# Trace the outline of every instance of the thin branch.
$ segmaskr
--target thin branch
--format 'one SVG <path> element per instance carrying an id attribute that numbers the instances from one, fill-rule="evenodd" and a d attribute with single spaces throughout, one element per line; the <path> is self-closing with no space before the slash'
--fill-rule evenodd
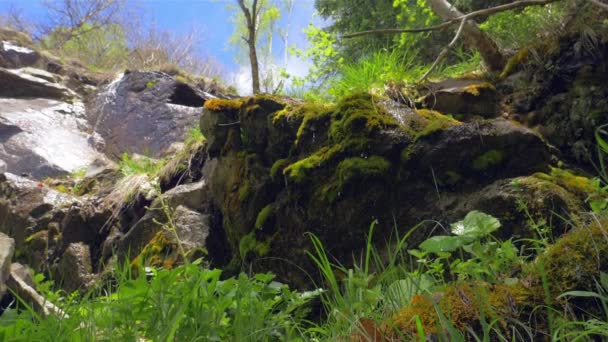
<path id="1" fill-rule="evenodd" d="M 434 62 L 421 78 L 420 81 L 421 82 L 425 81 L 428 77 L 434 70 L 447 56 L 452 47 L 454 46 L 462 34 L 465 24 L 467 20 L 466 19 L 462 19 L 456 34 L 452 40 L 440 53 Z"/>
<path id="2" fill-rule="evenodd" d="M 606 10 L 608 10 L 608 4 L 602 2 L 598 0 L 590 0 L 590 2 Z"/>
<path id="3" fill-rule="evenodd" d="M 520 0 L 514 2 L 489 8 L 475 11 L 459 17 L 449 20 L 437 25 L 433 26 L 409 29 L 381 29 L 364 31 L 343 35 L 342 38 L 350 38 L 367 35 L 378 34 L 412 33 L 426 32 L 444 29 L 463 20 L 469 20 L 476 17 L 492 15 L 496 13 L 528 6 L 540 6 L 559 1 L 562 0 Z M 608 5 L 601 3 L 597 4 L 598 0 L 589 0 L 600 6 L 608 6 Z"/>

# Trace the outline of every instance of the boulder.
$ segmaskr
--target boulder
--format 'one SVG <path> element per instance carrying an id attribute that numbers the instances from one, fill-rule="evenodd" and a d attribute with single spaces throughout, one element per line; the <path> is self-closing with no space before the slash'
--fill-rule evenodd
<path id="1" fill-rule="evenodd" d="M 85 167 L 95 160 L 104 158 L 95 148 L 102 143 L 102 139 L 96 133 L 91 134 L 91 128 L 86 120 L 84 112 L 84 105 L 79 102 L 69 103 L 41 98 L 31 99 L 0 99 L 0 158 L 6 162 L 8 171 L 15 174 L 25 173 L 39 179 L 70 173 Z"/>
<path id="2" fill-rule="evenodd" d="M 27 47 L 21 46 L 14 42 L 5 40 L 0 42 L 0 67 L 5 68 L 19 68 L 23 67 L 32 66 L 36 64 L 40 59 L 40 54 L 36 51 Z"/>
<path id="3" fill-rule="evenodd" d="M 50 315 L 56 315 L 59 317 L 67 317 L 66 313 L 58 307 L 56 306 L 41 295 L 25 280 L 21 278 L 19 272 L 11 272 L 6 286 L 19 297 L 23 301 L 44 318 Z"/>
<path id="4" fill-rule="evenodd" d="M 494 118 L 500 116 L 499 95 L 494 85 L 485 80 L 467 79 L 449 79 L 439 82 L 429 82 L 420 90 L 423 95 L 421 102 L 424 107 L 442 112 L 450 113 L 463 116 L 480 116 L 484 118 Z"/>
<path id="5" fill-rule="evenodd" d="M 71 243 L 65 250 L 56 267 L 54 272 L 59 276 L 55 278 L 68 293 L 77 290 L 84 292 L 89 289 L 94 279 L 91 257 L 89 246 L 83 243 Z"/>
<path id="6" fill-rule="evenodd" d="M 513 181 L 541 172 L 549 172 L 550 158 L 549 148 L 535 131 L 503 118 L 462 122 L 436 111 L 410 109 L 396 103 L 367 94 L 355 94 L 332 106 L 299 103 L 265 95 L 235 101 L 209 100 L 201 119 L 201 129 L 210 143 L 209 157 L 203 168 L 203 176 L 209 187 L 211 201 L 218 211 L 210 220 L 220 220 L 227 248 L 209 251 L 211 260 L 220 257 L 214 253 L 229 253 L 230 265 L 245 265 L 259 271 L 273 271 L 279 279 L 305 288 L 311 283 L 307 275 L 291 265 L 296 264 L 312 275 L 317 268 L 306 253 L 313 248 L 307 232 L 312 232 L 321 240 L 329 254 L 345 265 L 365 247 L 365 237 L 374 221 L 374 235 L 381 250 L 397 226 L 403 237 L 408 228 L 427 221 L 409 235 L 408 244 L 414 246 L 438 230 L 431 221 L 447 225 L 461 219 L 469 210 L 482 209 L 503 220 L 502 236 L 530 236 L 534 233 L 520 228 L 530 218 L 517 210 L 520 200 L 529 201 L 535 218 L 557 209 L 562 218 L 581 210 L 582 195 L 564 188 L 546 191 L 544 186 L 534 187 L 531 181 L 527 196 L 518 196 L 521 189 L 509 186 Z M 220 237 L 212 224 L 208 239 Z M 217 125 L 231 120 L 239 125 Z M 556 232 L 566 227 L 555 224 Z"/>
<path id="7" fill-rule="evenodd" d="M 61 223 L 65 215 L 65 210 L 75 203 L 80 202 L 76 198 L 44 186 L 41 183 L 7 173 L 6 180 L 0 183 L 0 232 L 7 234 L 15 239 L 16 248 L 21 248 L 28 237 L 40 231 L 49 229 L 49 225 Z"/>
<path id="8" fill-rule="evenodd" d="M 162 199 L 157 199 L 150 205 L 148 210 L 142 218 L 121 237 L 117 244 L 117 253 L 123 257 L 127 256 L 134 257 L 140 254 L 145 247 L 163 230 L 169 230 L 174 229 L 187 252 L 206 247 L 206 239 L 209 234 L 210 219 L 209 210 L 209 191 L 205 181 L 178 186 L 162 195 Z M 172 225 L 163 227 L 168 220 L 166 210 L 170 210 Z M 176 243 L 174 234 L 168 233 L 165 238 Z"/>
<path id="9" fill-rule="evenodd" d="M 73 98 L 77 95 L 66 87 L 57 83 L 51 82 L 38 76 L 47 75 L 43 70 L 32 72 L 33 69 L 15 69 L 15 70 L 0 68 L 0 97 L 15 98 L 43 98 L 57 100 L 65 100 Z"/>
<path id="10" fill-rule="evenodd" d="M 173 77 L 160 72 L 133 71 L 120 76 L 102 89 L 87 104 L 87 115 L 91 124 L 106 141 L 105 152 L 109 155 L 119 156 L 124 152 L 144 154 L 148 153 L 152 157 L 158 157 L 173 143 L 183 139 L 187 131 L 196 125 L 205 100 L 213 96 L 185 83 L 178 81 Z"/>
<path id="11" fill-rule="evenodd" d="M 14 240 L 6 235 L 0 232 L 0 298 L 1 300 L 6 291 L 6 283 L 9 277 L 11 271 L 11 267 L 12 259 L 14 251 Z"/>

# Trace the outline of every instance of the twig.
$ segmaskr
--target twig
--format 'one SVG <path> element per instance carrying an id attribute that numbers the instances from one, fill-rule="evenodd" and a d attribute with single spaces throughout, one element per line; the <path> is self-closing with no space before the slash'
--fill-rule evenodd
<path id="1" fill-rule="evenodd" d="M 449 20 L 437 25 L 433 26 L 409 29 L 398 29 L 394 28 L 390 29 L 381 29 L 364 31 L 347 34 L 342 36 L 342 38 L 352 38 L 365 35 L 380 34 L 409 33 L 414 33 L 425 32 L 443 29 L 463 20 L 469 20 L 476 17 L 490 15 L 496 13 L 518 8 L 532 6 L 540 6 L 559 1 L 562 0 L 522 0 L 472 12 L 456 18 Z M 589 0 L 598 5 L 607 8 L 608 5 L 602 3 L 597 0 Z"/>
<path id="2" fill-rule="evenodd" d="M 608 10 L 608 4 L 602 2 L 598 0 L 590 0 L 590 2 L 606 10 Z"/>
<path id="3" fill-rule="evenodd" d="M 455 44 L 461 36 L 466 22 L 466 18 L 462 19 L 456 34 L 452 40 L 440 53 L 434 62 L 421 78 L 419 82 L 424 82 L 428 77 L 434 70 L 447 56 L 450 50 Z"/>
<path id="4" fill-rule="evenodd" d="M 238 121 L 234 121 L 236 122 L 221 124 L 217 124 L 218 127 L 222 127 L 229 126 L 238 125 L 242 122 Z"/>

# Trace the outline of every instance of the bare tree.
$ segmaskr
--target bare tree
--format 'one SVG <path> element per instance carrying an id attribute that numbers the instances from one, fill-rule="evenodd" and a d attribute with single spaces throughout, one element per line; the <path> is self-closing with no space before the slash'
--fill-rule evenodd
<path id="1" fill-rule="evenodd" d="M 126 0 L 44 0 L 43 3 L 48 11 L 48 23 L 41 25 L 40 30 L 43 34 L 48 35 L 54 32 L 57 34 L 57 28 L 61 28 L 62 40 L 58 43 L 64 43 L 73 38 L 79 35 L 86 34 L 91 30 L 117 23 L 117 15 L 123 7 Z"/>
<path id="2" fill-rule="evenodd" d="M 7 9 L 6 14 L 0 15 L 0 26 L 8 27 L 14 30 L 30 34 L 33 28 L 32 23 L 23 18 L 23 9 L 17 7 L 11 3 Z"/>
<path id="3" fill-rule="evenodd" d="M 202 53 L 199 48 L 202 44 L 201 37 L 205 36 L 203 30 L 197 27 L 193 26 L 186 33 L 178 35 L 168 31 L 159 30 L 154 23 L 147 28 L 143 28 L 141 25 L 135 25 L 127 30 L 129 45 L 131 48 L 131 56 L 128 63 L 130 68 L 141 68 L 145 69 L 154 68 L 161 68 L 172 65 L 180 67 L 190 73 L 212 77 L 219 76 L 222 72 L 222 68 L 219 62 Z"/>
<path id="4" fill-rule="evenodd" d="M 249 51 L 249 58 L 251 66 L 252 82 L 252 90 L 254 94 L 260 93 L 260 87 L 259 66 L 256 48 L 257 32 L 259 17 L 261 6 L 258 6 L 258 0 L 253 0 L 250 8 L 246 5 L 244 0 L 237 0 L 239 6 L 245 18 L 246 29 L 247 31 L 247 36 L 242 38 L 247 43 Z"/>

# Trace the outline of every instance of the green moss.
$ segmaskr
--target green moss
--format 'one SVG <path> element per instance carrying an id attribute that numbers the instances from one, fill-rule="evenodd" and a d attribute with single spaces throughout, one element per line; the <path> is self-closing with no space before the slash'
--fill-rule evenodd
<path id="1" fill-rule="evenodd" d="M 274 211 L 274 207 L 273 204 L 269 204 L 264 207 L 258 214 L 257 219 L 256 217 L 255 228 L 258 229 L 262 229 L 267 222 L 269 218 L 273 215 Z"/>
<path id="2" fill-rule="evenodd" d="M 486 89 L 495 90 L 495 89 L 494 85 L 488 82 L 483 82 L 479 83 L 473 84 L 467 86 L 464 88 L 464 92 L 470 94 L 474 96 L 479 96 L 484 89 Z"/>
<path id="3" fill-rule="evenodd" d="M 368 93 L 358 93 L 343 99 L 339 102 L 335 111 L 332 116 L 332 121 L 329 132 L 329 136 L 333 142 L 338 142 L 349 138 L 355 135 L 368 135 L 382 129 L 395 128 L 399 127 L 398 122 L 389 114 L 383 109 L 375 104 L 380 100 Z"/>
<path id="4" fill-rule="evenodd" d="M 442 130 L 461 124 L 461 122 L 449 116 L 436 111 L 424 109 L 420 109 L 415 112 L 426 120 L 422 127 L 417 128 L 415 131 L 411 132 L 416 140 L 422 137 L 430 134 L 437 131 Z"/>
<path id="5" fill-rule="evenodd" d="M 146 83 L 146 89 L 149 89 L 154 87 L 158 82 L 158 80 L 154 79 L 156 80 L 152 80 Z"/>
<path id="6" fill-rule="evenodd" d="M 336 168 L 335 174 L 331 178 L 331 179 L 320 186 L 316 193 L 317 197 L 330 203 L 336 202 L 335 201 L 343 190 L 345 186 L 357 180 L 363 180 L 375 177 L 386 177 L 391 166 L 390 162 L 383 157 L 374 155 L 368 158 L 353 157 L 341 161 Z"/>
<path id="7" fill-rule="evenodd" d="M 542 283 L 542 272 L 544 272 L 549 282 L 550 295 L 554 298 L 565 292 L 573 290 L 595 290 L 595 282 L 599 277 L 601 272 L 608 272 L 608 241 L 606 234 L 607 220 L 603 219 L 593 222 L 589 227 L 578 227 L 567 233 L 557 240 L 555 244 L 548 247 L 544 253 L 537 258 L 536 262 L 529 264 L 523 271 L 533 280 L 532 285 L 536 290 L 538 298 L 544 298 L 545 294 Z"/>
<path id="8" fill-rule="evenodd" d="M 66 186 L 62 184 L 60 184 L 55 186 L 54 185 L 53 189 L 59 192 L 64 193 L 70 193 L 70 189 Z"/>
<path id="9" fill-rule="evenodd" d="M 289 180 L 298 183 L 302 183 L 310 171 L 320 166 L 324 163 L 334 158 L 334 157 L 340 150 L 342 146 L 336 145 L 330 147 L 325 146 L 309 156 L 294 163 L 288 166 L 283 170 L 283 174 L 286 175 Z"/>
<path id="10" fill-rule="evenodd" d="M 386 174 L 391 165 L 389 161 L 380 156 L 372 156 L 368 158 L 362 158 L 356 157 L 343 160 L 338 165 L 336 173 L 339 180 L 340 188 L 354 180 L 377 176 L 382 176 Z"/>
<path id="11" fill-rule="evenodd" d="M 296 117 L 300 116 L 303 118 L 296 135 L 295 145 L 298 145 L 301 139 L 310 129 L 311 125 L 318 125 L 325 120 L 330 120 L 331 114 L 332 113 L 330 107 L 312 104 L 308 106 L 304 105 L 298 108 L 293 115 Z"/>
<path id="12" fill-rule="evenodd" d="M 251 232 L 241 238 L 239 244 L 239 253 L 241 260 L 245 260 L 247 255 L 252 252 L 259 256 L 263 256 L 267 255 L 270 251 L 271 239 L 261 242 L 256 239 L 255 232 Z"/>
<path id="13" fill-rule="evenodd" d="M 205 102 L 204 107 L 206 109 L 215 112 L 224 112 L 236 114 L 240 111 L 242 104 L 242 100 L 234 100 L 214 99 L 210 99 Z"/>
<path id="14" fill-rule="evenodd" d="M 141 253 L 133 260 L 131 264 L 132 268 L 137 269 L 143 266 L 163 267 L 167 269 L 173 268 L 178 259 L 177 246 L 174 242 L 167 238 L 164 231 L 160 230 L 154 237 L 143 249 Z"/>
<path id="15" fill-rule="evenodd" d="M 286 159 L 280 159 L 276 161 L 275 161 L 272 166 L 270 170 L 270 177 L 274 180 L 279 172 L 283 170 L 288 163 L 288 160 Z"/>
<path id="16" fill-rule="evenodd" d="M 529 48 L 523 48 L 517 52 L 514 56 L 509 59 L 505 67 L 500 75 L 501 80 L 506 78 L 516 71 L 519 66 L 524 62 L 525 62 L 528 57 L 530 52 Z"/>
<path id="17" fill-rule="evenodd" d="M 249 197 L 251 193 L 251 188 L 250 183 L 247 179 L 246 181 L 245 179 L 239 188 L 239 201 L 241 202 L 246 201 Z"/>
<path id="18" fill-rule="evenodd" d="M 447 171 L 446 174 L 446 178 L 445 183 L 449 185 L 454 185 L 458 183 L 462 178 L 462 176 L 458 173 L 454 171 Z"/>
<path id="19" fill-rule="evenodd" d="M 502 162 L 504 156 L 502 152 L 498 150 L 494 149 L 486 152 L 476 158 L 473 162 L 473 169 L 480 171 L 485 170 Z"/>

